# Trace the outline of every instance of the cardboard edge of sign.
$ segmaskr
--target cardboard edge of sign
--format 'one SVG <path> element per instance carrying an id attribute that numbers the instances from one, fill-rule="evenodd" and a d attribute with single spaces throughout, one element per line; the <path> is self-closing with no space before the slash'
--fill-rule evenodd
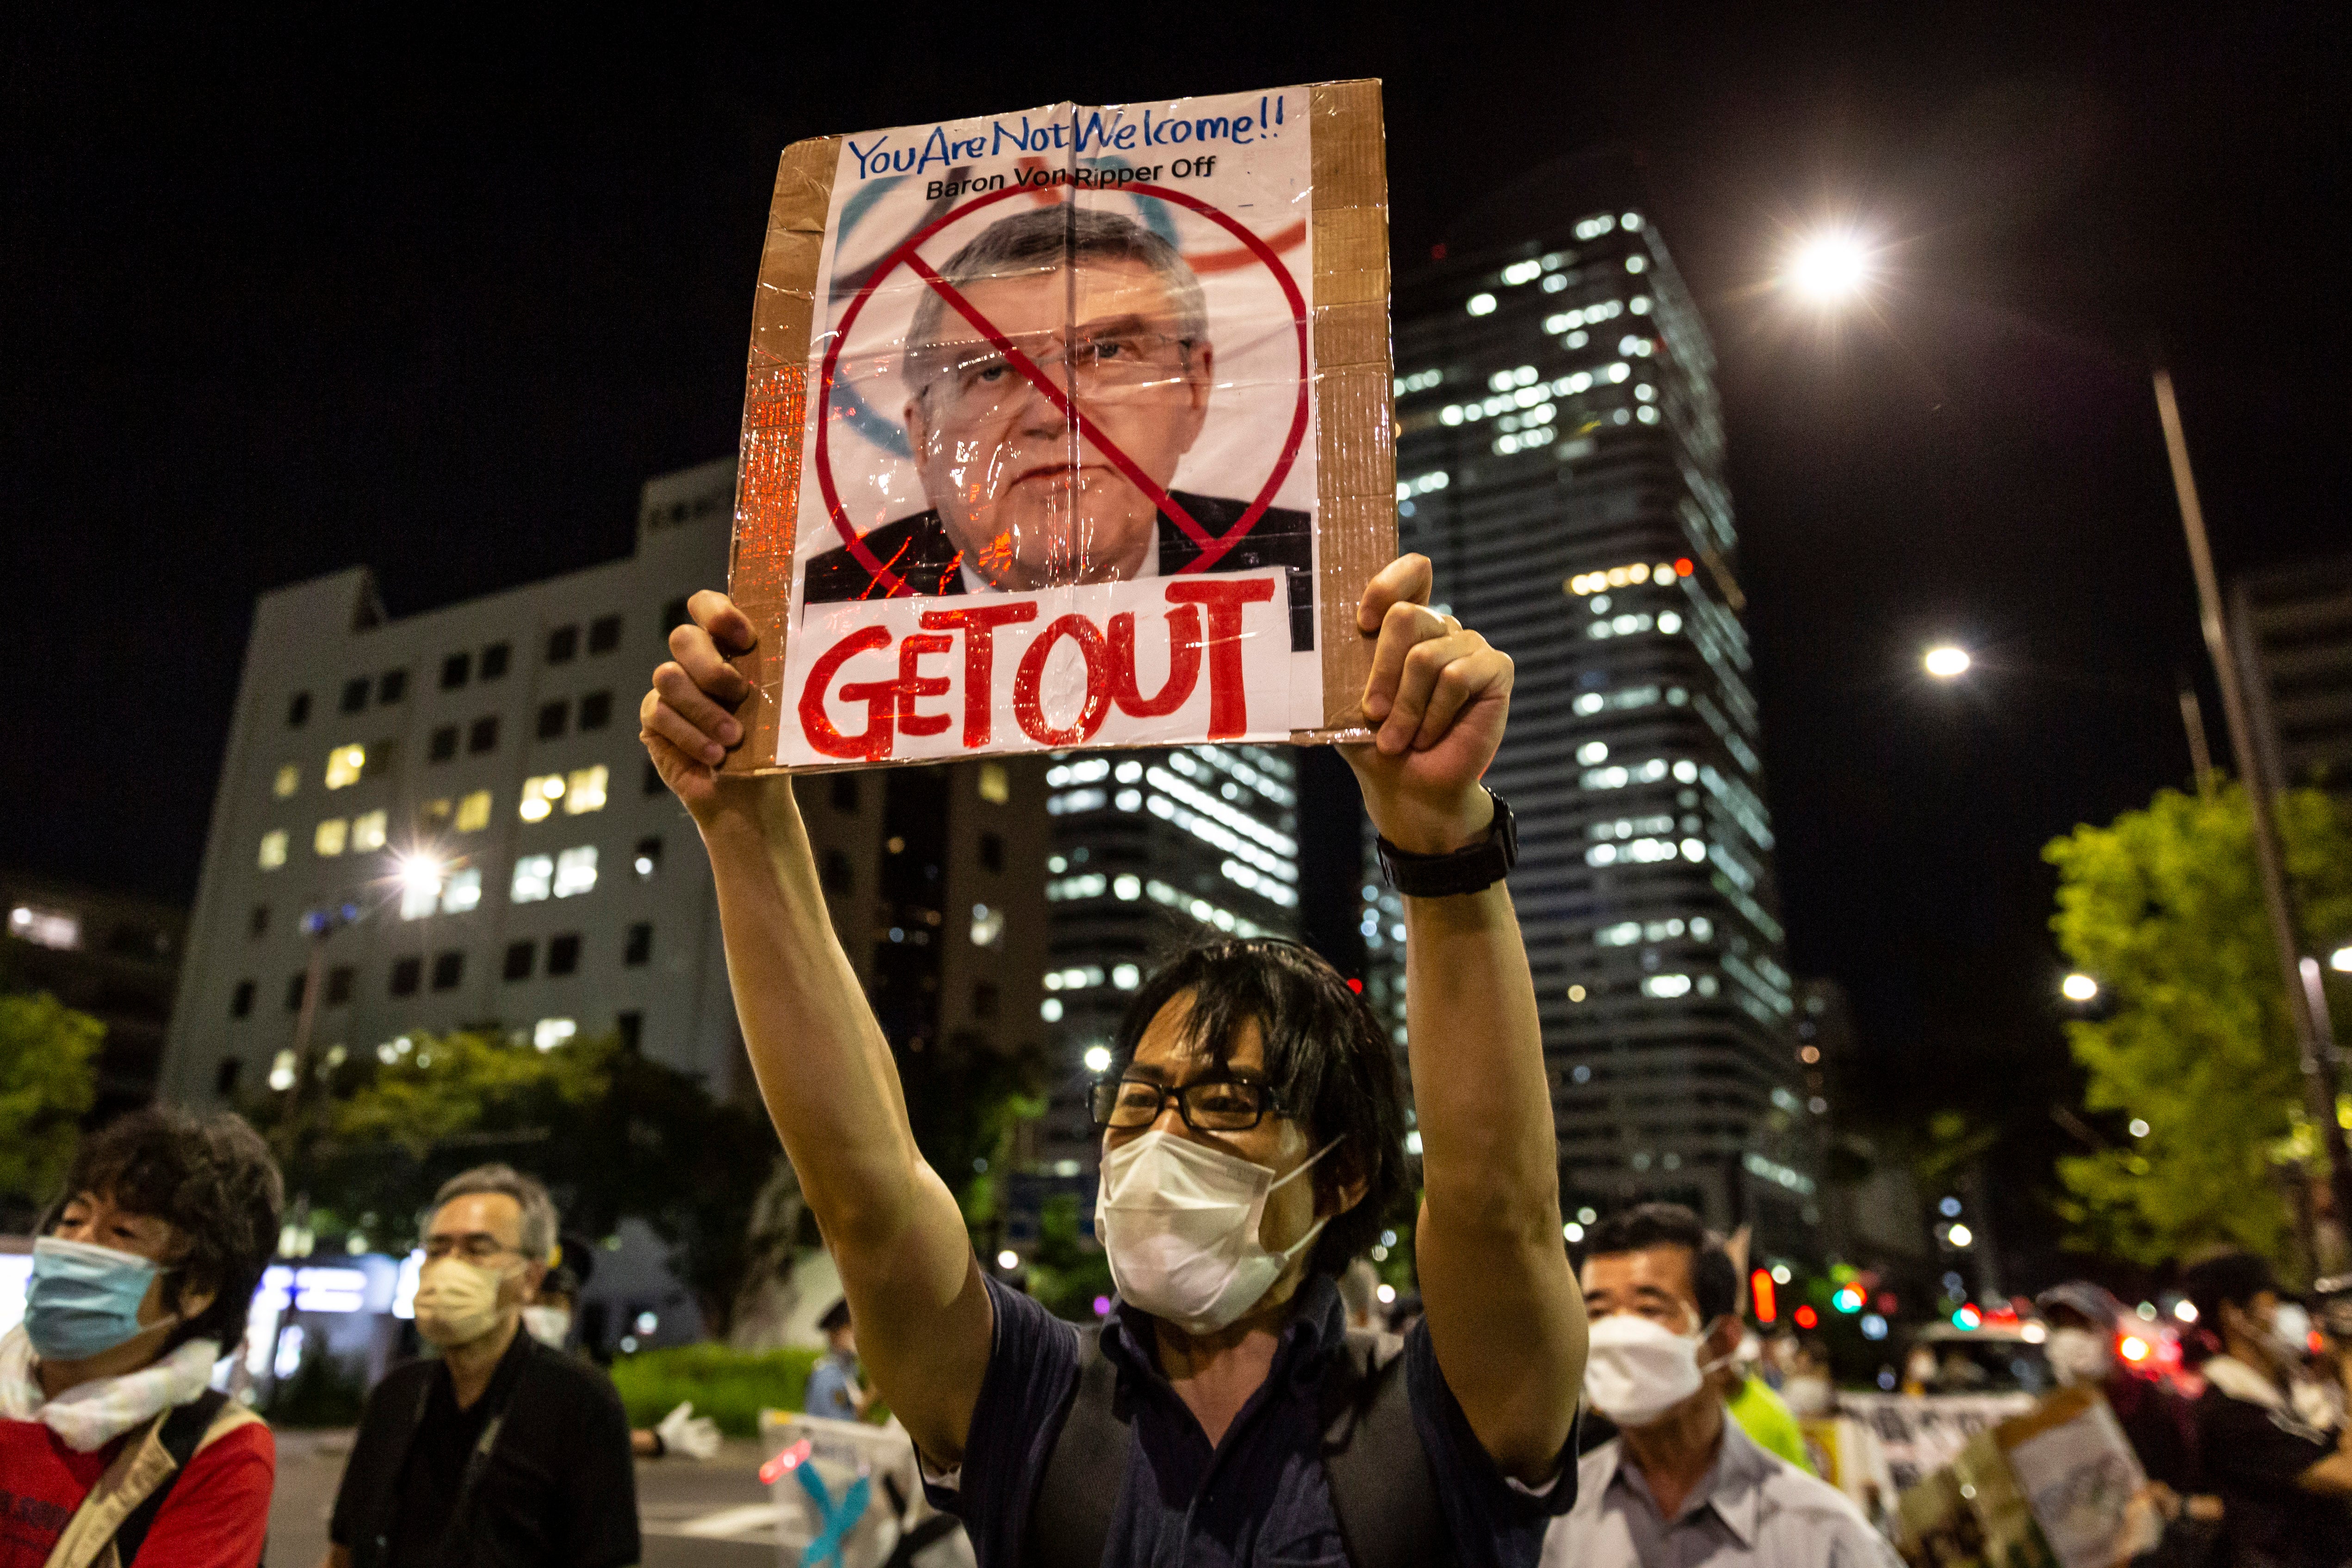
<path id="1" fill-rule="evenodd" d="M 1318 631 L 1324 688 L 1322 727 L 1291 731 L 1292 743 L 1318 744 L 1370 738 L 1358 702 L 1370 667 L 1372 638 L 1358 629 L 1354 613 L 1367 582 L 1395 555 L 1394 442 L 1385 149 L 1380 80 L 1365 79 L 1310 85 L 1313 267 L 1309 309 L 1318 405 Z M 738 714 L 747 736 L 722 765 L 730 774 L 825 772 L 873 763 L 786 767 L 774 763 L 786 704 L 782 692 L 808 400 L 807 360 L 819 292 L 819 268 L 841 137 L 796 142 L 780 158 L 755 296 L 741 429 L 728 593 L 760 634 L 757 647 L 733 661 L 753 690 Z"/>

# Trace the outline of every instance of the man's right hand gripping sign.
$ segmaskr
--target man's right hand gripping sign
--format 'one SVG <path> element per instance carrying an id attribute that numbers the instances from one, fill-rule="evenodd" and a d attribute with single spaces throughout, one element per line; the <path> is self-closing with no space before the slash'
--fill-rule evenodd
<path id="1" fill-rule="evenodd" d="M 750 685 L 727 660 L 753 646 L 751 623 L 722 594 L 698 593 L 641 707 L 643 739 L 663 778 L 693 814 L 711 858 L 735 1001 L 763 1098 L 838 1266 L 866 1368 L 919 1449 L 935 1499 L 964 1518 L 984 1568 L 1048 1558 L 1114 1563 L 1373 1561 L 1358 1492 L 1328 1483 L 1324 1374 L 1340 1351 L 1344 1315 L 1332 1280 L 1410 1198 L 1402 1094 L 1385 1028 L 1329 966 L 1301 946 L 1267 940 L 1222 942 L 1178 955 L 1139 991 L 1089 1100 L 1103 1142 L 1096 1223 L 1120 1298 L 1095 1342 L 980 1268 L 954 1197 L 915 1145 L 888 1047 L 834 931 L 788 775 L 720 776 Z M 1509 824 L 1480 781 L 1504 733 L 1513 665 L 1479 635 L 1429 609 L 1430 563 L 1406 555 L 1373 577 L 1358 609 L 1360 630 L 1378 638 L 1362 707 L 1376 739 L 1345 751 L 1406 897 L 1410 1059 L 1422 1164 L 1416 1258 L 1425 1316 L 1405 1337 L 1401 1402 L 1425 1461 L 1392 1478 L 1441 1538 L 1428 1544 L 1461 1563 L 1533 1564 L 1547 1521 L 1573 1501 L 1572 1430 L 1585 1354 L 1584 1312 L 1560 1238 L 1555 1143 L 1533 986 L 1502 874 Z M 1062 1432 L 1101 1380 L 1080 1377 L 1095 1357 L 1111 1363 L 1118 1395 L 1086 1429 L 1130 1431 L 1116 1495 L 1067 1499 L 1045 1483 L 1082 1471 L 1089 1456 L 1056 1455 Z"/>

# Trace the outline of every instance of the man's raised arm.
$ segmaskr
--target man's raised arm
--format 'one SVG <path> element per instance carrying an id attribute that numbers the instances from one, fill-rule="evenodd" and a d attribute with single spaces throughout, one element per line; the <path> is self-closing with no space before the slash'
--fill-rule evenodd
<path id="1" fill-rule="evenodd" d="M 1507 894 L 1500 882 L 1478 893 L 1406 900 L 1408 1046 L 1423 1169 L 1423 1201 L 1414 1246 L 1425 1313 L 1440 1367 L 1478 1438 L 1507 1475 L 1535 1484 L 1553 1476 L 1573 1425 L 1586 1353 L 1585 1313 L 1560 1232 L 1555 1134 L 1536 1000 L 1524 945 Z M 1374 577 L 1359 609 L 1360 628 L 1379 635 L 1363 710 L 1380 726 L 1374 743 L 1347 749 L 1376 828 L 1397 847 L 1410 854 L 1443 855 L 1484 840 L 1493 818 L 1492 801 L 1479 783 L 1504 733 L 1512 662 L 1475 632 L 1427 609 L 1432 571 L 1425 557 L 1405 556 Z"/>
<path id="2" fill-rule="evenodd" d="M 926 1455 L 940 1464 L 959 1460 L 989 1355 L 992 1310 L 955 1198 L 917 1151 L 892 1055 L 832 927 L 806 835 L 787 776 L 721 777 L 717 766 L 743 736 L 733 712 L 751 689 L 727 658 L 749 650 L 756 637 L 750 622 L 724 595 L 705 590 L 688 604 L 695 624 L 677 627 L 641 708 L 642 738 L 662 777 L 695 817 L 712 864 L 733 997 L 764 1102 L 840 1270 L 864 1358 L 879 1389 Z"/>

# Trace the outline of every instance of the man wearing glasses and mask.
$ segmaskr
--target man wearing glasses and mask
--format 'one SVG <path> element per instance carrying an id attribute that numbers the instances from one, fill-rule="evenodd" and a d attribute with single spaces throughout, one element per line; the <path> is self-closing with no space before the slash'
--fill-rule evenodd
<path id="1" fill-rule="evenodd" d="M 956 253 L 940 274 L 1076 407 L 1080 426 L 935 289 L 925 289 L 913 311 L 900 367 L 908 397 L 902 415 L 929 508 L 862 535 L 865 550 L 917 596 L 1011 591 L 1176 574 L 1202 554 L 1202 545 L 1089 438 L 1096 433 L 1124 455 L 1210 539 L 1221 538 L 1248 510 L 1245 500 L 1168 490 L 1181 460 L 1200 437 L 1211 402 L 1216 354 L 1199 279 L 1171 245 L 1129 218 L 1100 209 L 1055 205 L 997 221 Z M 1313 648 L 1310 521 L 1303 511 L 1270 507 L 1234 545 L 1202 570 L 1224 573 L 1282 565 L 1290 571 L 1294 650 Z M 805 572 L 804 601 L 814 604 L 881 596 L 891 590 L 845 545 L 814 558 Z"/>
<path id="2" fill-rule="evenodd" d="M 541 1343 L 522 1327 L 522 1317 L 557 1251 L 557 1212 L 541 1183 L 495 1163 L 463 1173 L 442 1186 L 423 1236 L 424 1262 L 415 1299 L 415 1324 L 439 1355 L 398 1365 L 371 1392 L 335 1502 L 324 1568 L 537 1563 L 613 1568 L 640 1560 L 630 1432 L 616 1392 L 602 1373 Z"/>
<path id="3" fill-rule="evenodd" d="M 1555 1142 L 1534 985 L 1503 879 L 1517 854 L 1509 809 L 1479 783 L 1503 735 L 1513 667 L 1481 637 L 1428 608 L 1430 563 L 1407 555 L 1375 575 L 1359 605 L 1358 629 L 1378 638 L 1362 705 L 1377 737 L 1346 752 L 1406 906 L 1411 1053 L 1422 1197 L 1415 1251 L 1425 1315 L 1394 1356 L 1347 1331 L 1334 1277 L 1412 1191 L 1402 1090 L 1387 1031 L 1338 973 L 1307 949 L 1275 942 L 1225 942 L 1180 957 L 1138 992 L 1092 1101 L 1104 1138 L 1097 1224 L 1121 1300 L 1104 1323 L 1081 1332 L 982 1268 L 954 1195 L 916 1146 L 887 1041 L 835 935 L 788 775 L 719 776 L 749 687 L 728 659 L 754 646 L 751 625 L 723 595 L 697 594 L 640 710 L 645 742 L 662 776 L 695 816 L 712 862 L 733 993 L 761 1094 L 838 1266 L 867 1372 L 916 1443 L 934 1500 L 964 1519 L 982 1568 L 1311 1563 L 1534 1568 L 1547 1521 L 1574 1500 L 1574 1420 L 1585 1352 L 1584 1312 L 1561 1239 Z"/>

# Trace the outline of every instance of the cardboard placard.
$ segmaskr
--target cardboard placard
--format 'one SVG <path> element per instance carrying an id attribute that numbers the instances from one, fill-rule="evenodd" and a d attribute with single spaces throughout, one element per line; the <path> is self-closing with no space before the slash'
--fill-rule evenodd
<path id="1" fill-rule="evenodd" d="M 730 594 L 760 630 L 759 647 L 738 662 L 755 688 L 730 772 L 798 771 L 1062 748 L 1252 741 L 1324 742 L 1360 729 L 1371 642 L 1354 625 L 1362 587 L 1394 554 L 1394 476 L 1383 144 L 1378 82 L 1350 81 L 1135 105 L 1048 109 L 798 142 L 782 155 L 761 271 L 747 379 Z"/>

